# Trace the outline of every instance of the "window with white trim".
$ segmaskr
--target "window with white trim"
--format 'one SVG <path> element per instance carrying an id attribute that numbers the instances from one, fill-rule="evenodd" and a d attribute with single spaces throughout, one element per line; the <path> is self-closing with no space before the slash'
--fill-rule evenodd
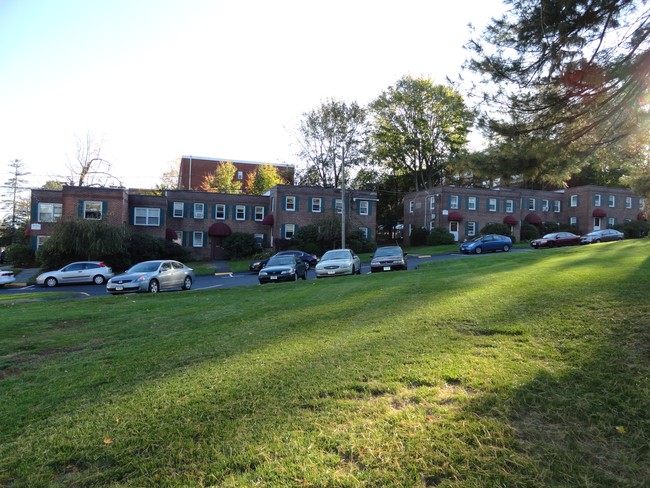
<path id="1" fill-rule="evenodd" d="M 488 211 L 492 212 L 496 212 L 497 210 L 497 199 L 495 198 L 489 198 L 488 201 Z"/>
<path id="2" fill-rule="evenodd" d="M 285 199 L 285 210 L 288 211 L 295 211 L 296 209 L 296 197 L 294 196 L 286 196 Z"/>
<path id="3" fill-rule="evenodd" d="M 528 201 L 528 210 L 531 211 L 535 211 L 536 207 L 536 200 L 533 198 L 529 198 Z"/>
<path id="4" fill-rule="evenodd" d="M 365 216 L 369 215 L 369 202 L 365 200 L 360 200 L 359 203 L 359 214 Z"/>
<path id="5" fill-rule="evenodd" d="M 370 237 L 369 232 L 369 228 L 367 227 L 358 227 L 359 230 L 363 235 L 367 240 Z"/>
<path id="6" fill-rule="evenodd" d="M 335 199 L 335 207 L 336 213 L 341 214 L 342 212 L 342 205 L 343 207 L 342 200 L 340 199 Z"/>
<path id="7" fill-rule="evenodd" d="M 195 247 L 203 247 L 203 241 L 204 233 L 200 231 L 194 231 L 193 233 L 192 246 Z"/>
<path id="8" fill-rule="evenodd" d="M 476 210 L 477 208 L 477 198 L 475 197 L 468 197 L 468 210 Z"/>
<path id="9" fill-rule="evenodd" d="M 62 215 L 62 204 L 58 203 L 38 203 L 38 222 L 56 222 L 60 220 Z"/>
<path id="10" fill-rule="evenodd" d="M 608 198 L 608 206 L 612 208 L 616 206 L 616 199 L 615 195 L 609 195 Z"/>
<path id="11" fill-rule="evenodd" d="M 237 171 L 237 179 L 239 180 L 243 180 L 243 171 Z"/>
<path id="12" fill-rule="evenodd" d="M 184 202 L 173 202 L 173 217 L 178 218 L 183 218 L 184 216 Z"/>
<path id="13" fill-rule="evenodd" d="M 458 195 L 451 195 L 450 198 L 450 208 L 453 209 L 458 209 L 459 207 L 459 199 Z"/>
<path id="14" fill-rule="evenodd" d="M 42 235 L 38 235 L 36 241 L 36 245 L 37 249 L 41 247 L 50 236 Z"/>
<path id="15" fill-rule="evenodd" d="M 475 222 L 467 222 L 467 235 L 470 236 L 475 236 L 476 234 L 477 223 Z"/>
<path id="16" fill-rule="evenodd" d="M 194 203 L 194 218 L 197 219 L 203 219 L 204 217 L 204 203 Z"/>
<path id="17" fill-rule="evenodd" d="M 226 205 L 224 204 L 216 204 L 215 207 L 215 219 L 220 220 L 225 220 L 226 216 Z"/>
<path id="18" fill-rule="evenodd" d="M 235 218 L 237 221 L 241 221 L 245 220 L 246 216 L 246 207 L 243 205 L 236 205 L 235 210 Z"/>
<path id="19" fill-rule="evenodd" d="M 608 227 L 612 228 L 615 224 L 615 218 L 613 217 L 609 217 L 608 220 Z"/>
<path id="20" fill-rule="evenodd" d="M 559 213 L 561 210 L 561 202 L 558 200 L 554 200 L 553 203 L 553 210 L 555 213 Z"/>
<path id="21" fill-rule="evenodd" d="M 183 231 L 175 231 L 176 235 L 176 238 L 172 241 L 180 245 L 182 245 L 183 239 Z"/>
<path id="22" fill-rule="evenodd" d="M 508 213 L 513 213 L 514 211 L 514 200 L 510 199 L 509 199 L 505 201 L 505 212 Z"/>
<path id="23" fill-rule="evenodd" d="M 436 198 L 437 197 L 433 196 L 429 198 L 430 204 L 430 210 L 435 210 L 436 206 L 435 204 Z"/>
<path id="24" fill-rule="evenodd" d="M 409 201 L 409 213 L 413 213 L 414 211 L 415 206 L 415 202 L 413 201 Z"/>
<path id="25" fill-rule="evenodd" d="M 549 200 L 544 199 L 543 201 L 542 199 L 542 211 L 544 212 L 548 212 L 550 209 L 549 204 Z"/>
<path id="26" fill-rule="evenodd" d="M 102 201 L 84 201 L 83 208 L 83 218 L 89 220 L 102 220 Z"/>
<path id="27" fill-rule="evenodd" d="M 254 217 L 255 221 L 263 221 L 264 217 L 264 210 L 265 210 L 263 206 L 255 206 L 254 211 Z"/>
<path id="28" fill-rule="evenodd" d="M 319 198 L 312 198 L 311 203 L 311 212 L 316 213 L 320 213 L 322 208 L 322 199 L 318 197 Z"/>
<path id="29" fill-rule="evenodd" d="M 631 209 L 632 207 L 632 197 L 625 197 L 625 208 L 627 209 Z"/>
<path id="30" fill-rule="evenodd" d="M 284 229 L 284 238 L 287 239 L 292 239 L 293 236 L 295 232 L 295 224 L 285 224 Z"/>
<path id="31" fill-rule="evenodd" d="M 594 197 L 594 206 L 600 207 L 602 204 L 601 194 L 595 194 Z"/>
<path id="32" fill-rule="evenodd" d="M 577 224 L 577 217 L 570 217 L 569 220 L 569 224 L 573 226 L 576 226 Z"/>
<path id="33" fill-rule="evenodd" d="M 570 198 L 570 207 L 577 207 L 578 205 L 578 195 L 571 195 Z"/>
<path id="34" fill-rule="evenodd" d="M 134 225 L 139 226 L 160 226 L 160 208 L 154 208 L 134 207 Z"/>

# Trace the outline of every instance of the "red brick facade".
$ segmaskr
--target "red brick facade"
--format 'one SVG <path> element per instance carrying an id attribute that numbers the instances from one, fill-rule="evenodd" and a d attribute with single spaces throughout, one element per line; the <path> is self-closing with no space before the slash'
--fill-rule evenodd
<path id="1" fill-rule="evenodd" d="M 182 156 L 179 171 L 178 189 L 187 190 L 200 190 L 206 176 L 213 174 L 218 164 L 229 161 L 233 163 L 238 170 L 234 177 L 234 181 L 241 181 L 243 186 L 247 180 L 249 176 L 255 174 L 259 166 L 268 164 L 277 168 L 280 176 L 284 179 L 285 183 L 292 185 L 294 184 L 294 165 L 255 162 L 188 156 Z"/>
<path id="2" fill-rule="evenodd" d="M 404 242 L 408 246 L 411 229 L 441 227 L 447 229 L 460 241 L 478 235 L 481 228 L 490 223 L 504 223 L 510 226 L 513 235 L 519 239 L 522 221 L 536 224 L 547 222 L 576 225 L 582 234 L 598 229 L 608 228 L 625 221 L 637 219 L 644 206 L 644 200 L 627 189 L 593 186 L 582 186 L 560 191 L 543 191 L 511 188 L 487 189 L 441 186 L 432 189 L 406 194 L 404 201 Z"/>

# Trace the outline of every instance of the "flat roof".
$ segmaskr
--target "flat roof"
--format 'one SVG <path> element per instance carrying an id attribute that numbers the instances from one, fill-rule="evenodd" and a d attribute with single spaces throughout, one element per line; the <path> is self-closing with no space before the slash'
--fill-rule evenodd
<path id="1" fill-rule="evenodd" d="M 190 155 L 183 155 L 181 159 L 192 159 L 209 161 L 220 162 L 227 162 L 247 164 L 258 165 L 267 165 L 289 167 L 295 167 L 295 164 L 285 163 L 259 162 L 253 161 L 240 160 L 229 158 L 215 158 L 198 156 Z"/>

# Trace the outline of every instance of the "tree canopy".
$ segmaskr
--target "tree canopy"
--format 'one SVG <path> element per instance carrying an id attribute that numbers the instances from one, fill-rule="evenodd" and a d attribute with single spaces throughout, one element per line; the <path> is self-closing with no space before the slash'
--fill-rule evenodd
<path id="1" fill-rule="evenodd" d="M 237 171 L 236 165 L 229 161 L 217 163 L 217 166 L 214 172 L 205 176 L 201 188 L 202 191 L 225 193 L 240 193 L 242 188 L 242 182 L 234 178 Z"/>
<path id="2" fill-rule="evenodd" d="M 449 86 L 435 85 L 429 79 L 406 76 L 382 93 L 369 107 L 375 119 L 372 131 L 373 153 L 376 160 L 397 173 L 405 173 L 411 175 L 415 191 L 445 182 L 452 158 L 460 152 L 466 144 L 469 130 L 473 121 L 473 114 L 466 106 L 462 97 Z"/>
<path id="3" fill-rule="evenodd" d="M 648 86 L 650 70 L 649 36 L 650 32 L 650 11 L 645 0 L 504 0 L 510 8 L 501 18 L 493 19 L 481 36 L 468 42 L 474 57 L 468 62 L 469 68 L 482 76 L 484 87 L 479 92 L 484 102 L 481 119 L 482 126 L 500 149 L 501 171 L 513 174 L 518 172 L 526 178 L 561 183 L 607 151 L 620 152 L 615 146 L 628 139 L 640 137 L 647 143 L 648 125 Z M 629 156 L 638 160 L 647 152 L 647 145 L 636 144 L 639 153 Z"/>
<path id="4" fill-rule="evenodd" d="M 254 173 L 249 174 L 245 187 L 248 194 L 261 195 L 276 185 L 285 183 L 283 179 L 279 174 L 278 169 L 272 165 L 259 165 Z"/>

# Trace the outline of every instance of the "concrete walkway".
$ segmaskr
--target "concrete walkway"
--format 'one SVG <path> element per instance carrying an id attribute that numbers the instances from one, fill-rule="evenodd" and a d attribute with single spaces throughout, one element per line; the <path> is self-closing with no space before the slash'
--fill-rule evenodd
<path id="1" fill-rule="evenodd" d="M 27 268 L 15 275 L 16 282 L 9 284 L 5 286 L 27 286 L 27 280 L 38 274 L 41 268 Z"/>

